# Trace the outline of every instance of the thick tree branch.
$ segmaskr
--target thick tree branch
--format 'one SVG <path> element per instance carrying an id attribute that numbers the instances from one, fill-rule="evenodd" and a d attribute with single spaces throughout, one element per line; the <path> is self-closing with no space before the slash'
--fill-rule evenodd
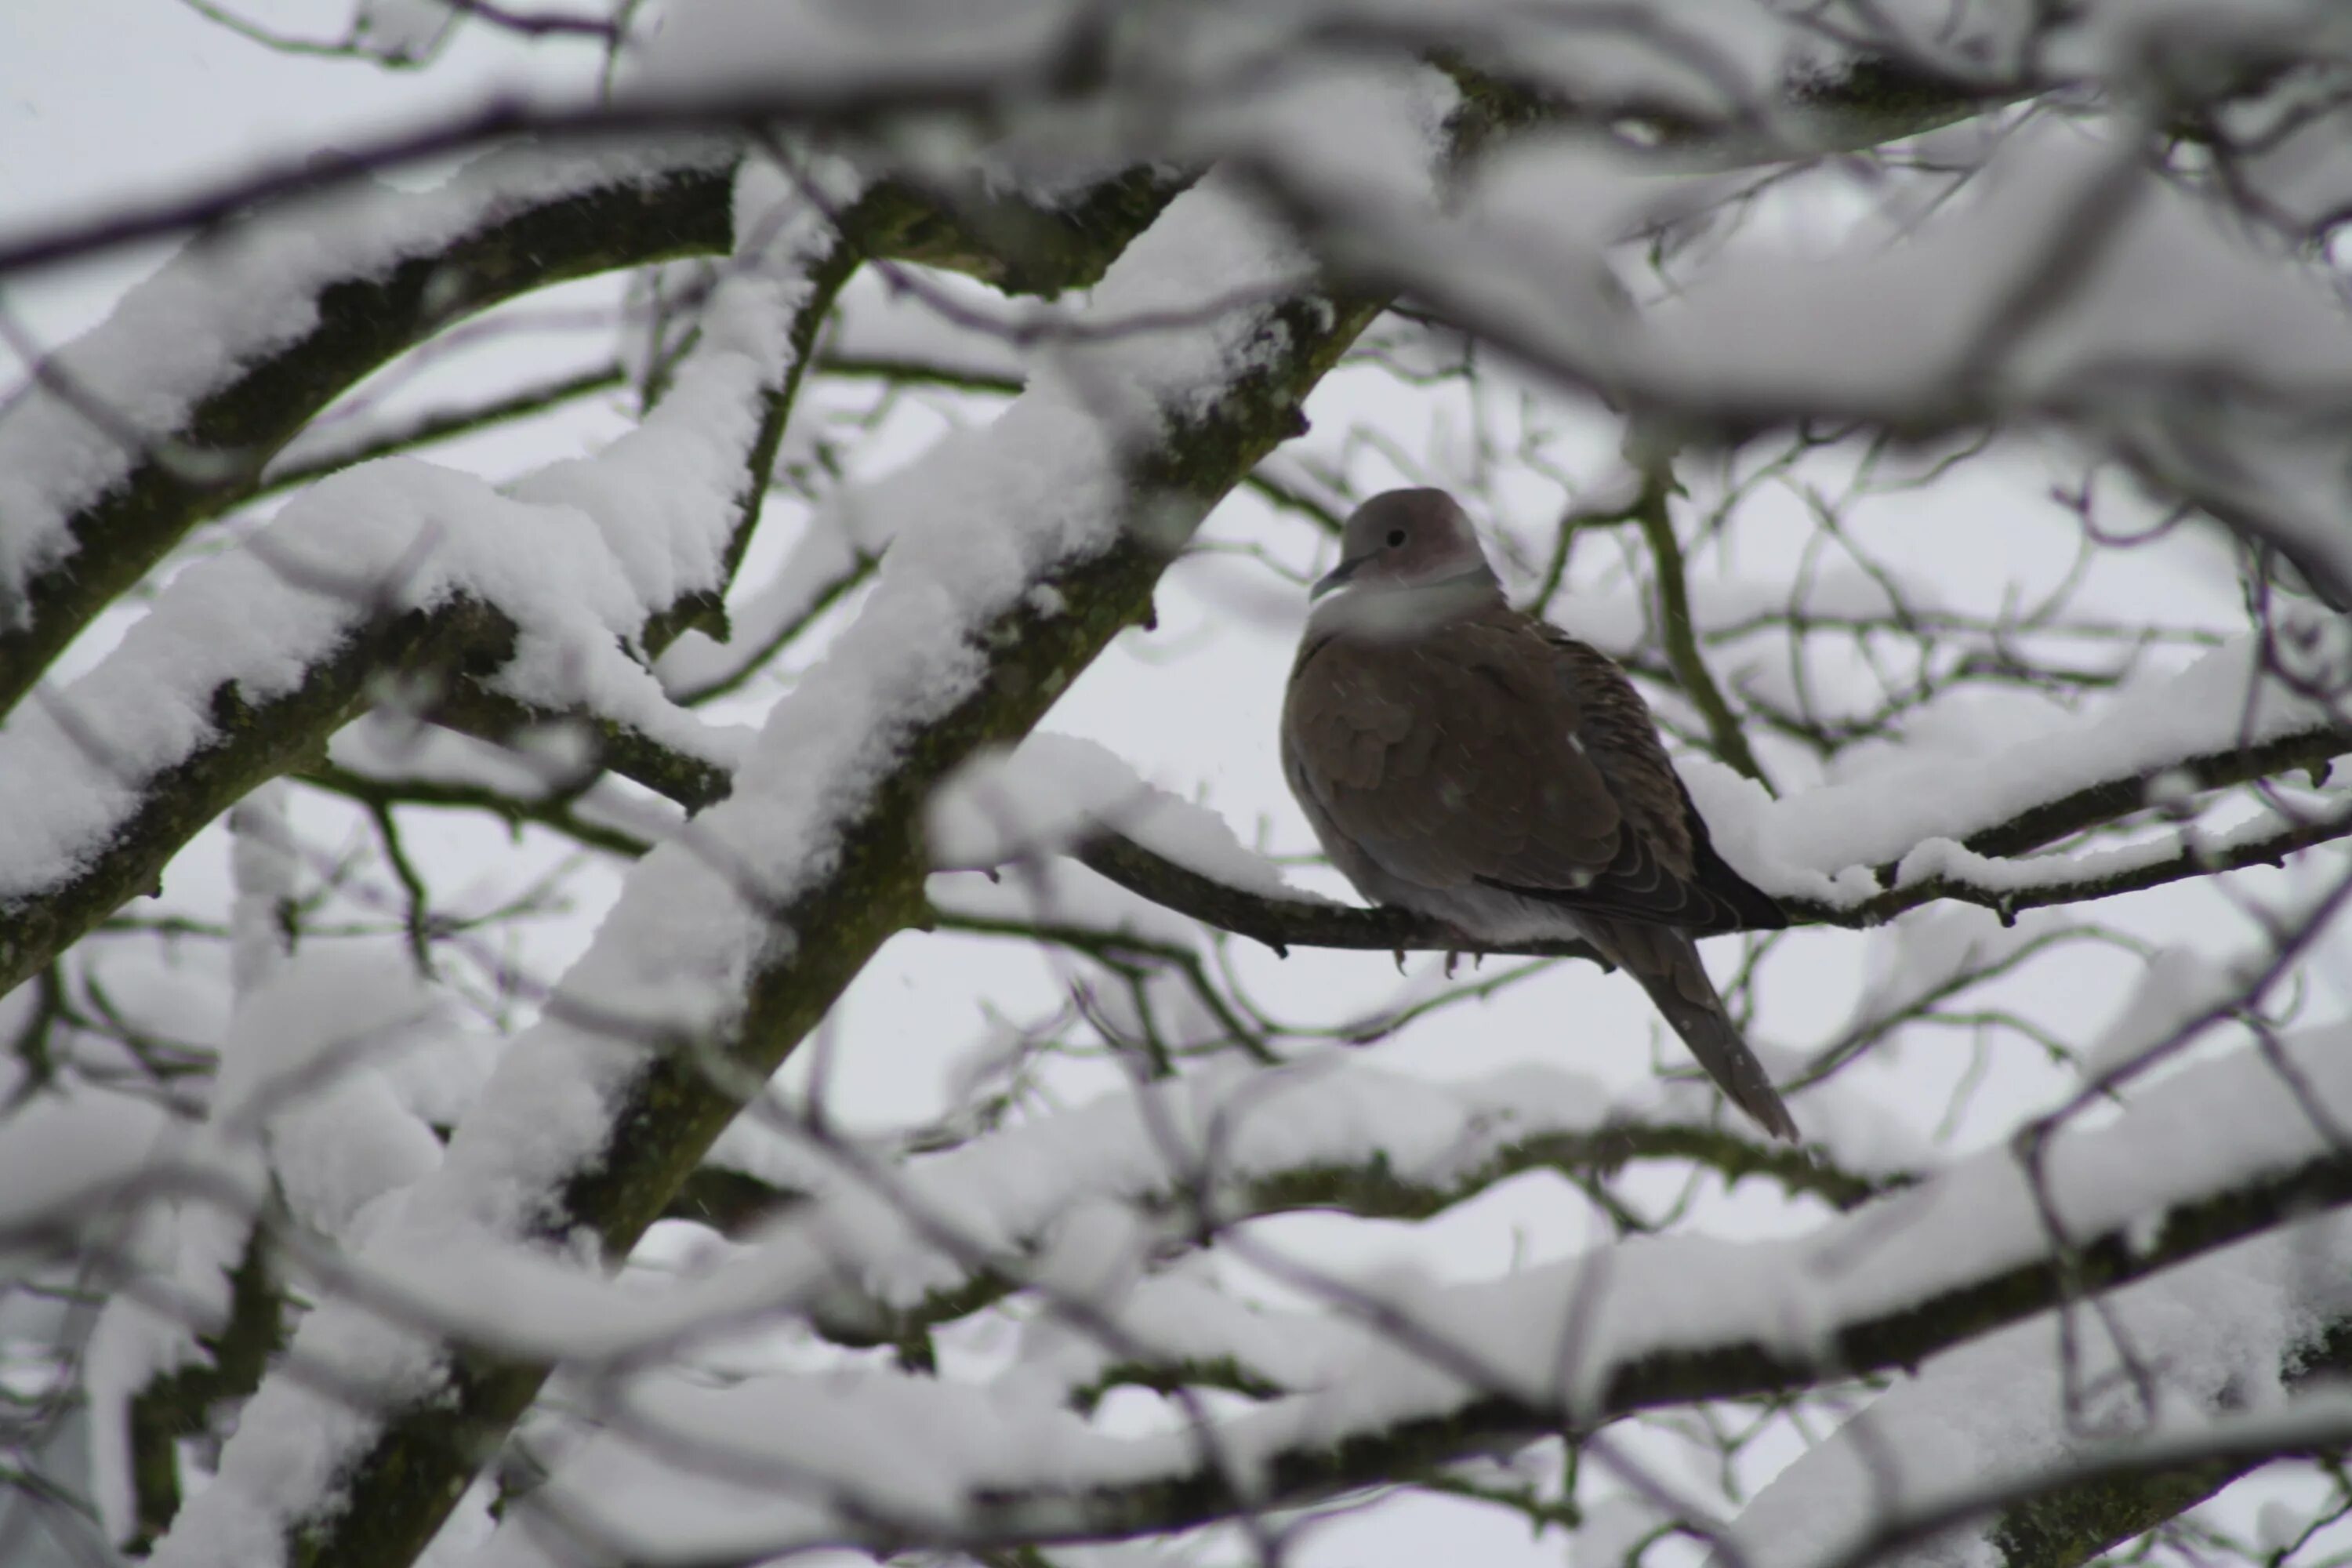
<path id="1" fill-rule="evenodd" d="M 317 323 L 295 341 L 236 367 L 223 384 L 195 403 L 184 425 L 134 456 L 127 473 L 68 520 L 69 545 L 27 580 L 20 602 L 0 622 L 0 714 L 14 708 L 63 647 L 106 605 L 142 578 L 191 526 L 254 493 L 269 459 L 334 397 L 369 373 L 463 316 L 555 282 L 682 256 L 723 253 L 732 240 L 728 200 L 732 171 L 705 157 L 656 181 L 626 181 L 498 214 L 475 231 L 429 251 L 327 286 L 316 297 Z"/>
<path id="2" fill-rule="evenodd" d="M 188 838 L 255 785 L 313 757 L 328 735 L 368 707 L 383 676 L 405 672 L 438 685 L 455 724 L 497 737 L 530 723 L 581 718 L 539 712 L 490 693 L 480 681 L 509 658 L 514 627 L 478 604 L 462 602 L 362 627 L 295 690 L 256 703 L 226 686 L 213 699 L 221 731 L 211 745 L 143 781 L 140 803 L 108 843 L 66 882 L 0 910 L 0 994 L 15 986 L 129 899 L 152 889 L 164 864 Z M 967 249 L 966 218 L 951 220 L 899 187 L 879 186 L 848 213 L 858 249 L 888 256 L 911 251 L 937 262 L 962 261 L 1037 287 L 1090 282 L 1172 195 L 1175 184 L 1162 177 L 1118 176 L 1085 199 L 1021 229 L 1039 248 L 1008 261 Z M 195 517 L 226 502 L 226 492 L 185 490 L 154 465 L 150 521 L 126 534 L 100 520 L 103 592 L 65 568 L 41 580 L 53 583 L 47 606 L 67 619 L 90 615 L 152 564 Z M 288 433 L 325 403 L 398 345 L 397 337 L 359 321 L 352 339 L 337 338 L 331 371 L 304 358 L 251 368 L 214 401 L 238 405 L 268 401 Z M 800 348 L 785 384 L 770 390 L 740 490 L 733 559 L 747 542 L 806 354 L 832 289 L 846 277 L 847 255 L 838 256 L 793 329 Z M 696 806 L 714 796 L 694 791 L 703 764 L 680 772 L 681 755 L 589 715 L 614 768 Z M 652 224 L 666 244 L 702 243 L 701 216 L 715 222 L 714 248 L 730 242 L 727 176 L 697 172 L 674 196 L 688 208 Z M 579 196 L 586 210 L 567 219 L 587 228 L 572 249 L 530 257 L 538 281 L 567 275 L 565 257 L 617 256 L 602 226 L 622 217 Z M 699 593 L 651 616 L 638 641 L 652 651 L 716 613 L 716 595 Z M 49 657 L 75 627 L 38 618 L 17 633 L 40 642 Z M 0 672 L 7 669 L 5 636 L 0 632 Z"/>
<path id="3" fill-rule="evenodd" d="M 2205 1095 L 2226 1100 L 2269 1084 L 2264 1127 L 2193 1150 L 2196 1171 L 2137 1209 L 2113 1176 L 2178 1133 L 2189 1100 L 2081 1134 L 2077 1176 L 2047 1196 L 2066 1228 L 2036 1239 L 2025 1189 L 2036 1179 L 1997 1149 L 1808 1237 L 1731 1247 L 1707 1260 L 1724 1310 L 1661 1327 L 1633 1305 L 1673 1286 L 1672 1268 L 1608 1248 L 1535 1273 L 1395 1302 L 1254 1248 L 1245 1255 L 1324 1306 L 1296 1320 L 1302 1331 L 1338 1314 L 1365 1331 L 1340 1360 L 1255 1315 L 1228 1351 L 1213 1332 L 1182 1331 L 1187 1352 L 1136 1359 L 1111 1339 L 1105 1382 L 1234 1387 L 1282 1405 L 1220 1420 L 1218 1452 L 1247 1456 L 1248 1497 L 1235 1495 L 1233 1468 L 1187 1445 L 1108 1447 L 1090 1474 L 1059 1455 L 1048 1468 L 971 1481 L 945 1533 L 931 1516 L 914 1538 L 934 1550 L 968 1550 L 1176 1531 L 1229 1517 L 1234 1509 L 1294 1507 L 1551 1435 L 1590 1433 L 1634 1412 L 1700 1402 L 1774 1397 L 1798 1388 L 1906 1368 L 1983 1335 L 2352 1202 L 2352 1152 L 2279 1103 L 2292 1096 L 2252 1049 L 2210 1068 Z M 865 1493 L 844 1477 L 805 1528 L 835 1533 L 780 1535 L 761 1547 L 773 1552 L 849 1536 L 873 1545 L 901 1538 L 859 1531 Z M 2314 1036 L 2300 1051 L 2303 1070 L 2324 1076 L 2331 1106 L 2347 1091 L 2328 1036 Z M 1335 1378 L 1350 1387 L 1409 1389 L 1396 1404 L 1316 1401 Z M 1950 1226 L 1958 1256 L 1916 1231 Z M 762 1463 L 755 1449 L 742 1456 L 749 1474 Z"/>
<path id="4" fill-rule="evenodd" d="M 1299 427 L 1298 404 L 1382 303 L 1305 292 L 1255 311 L 1250 363 L 1124 459 L 1125 527 L 1108 549 L 1044 574 L 1047 594 L 1029 593 L 980 630 L 972 644 L 985 671 L 971 694 L 901 738 L 896 769 L 839 804 L 823 870 L 788 900 L 746 890 L 793 941 L 766 943 L 723 1037 L 689 1050 L 651 1051 L 611 1106 L 605 1145 L 551 1194 L 542 1224 L 545 1240 L 621 1258 L 665 1206 L 749 1094 L 817 1023 L 884 940 L 922 918 L 925 868 L 917 824 L 934 786 L 979 747 L 1018 738 L 1119 629 L 1147 618 L 1152 587 L 1181 538 L 1173 526 L 1194 523 L 1271 448 Z M 296 1563 L 403 1564 L 430 1538 L 486 1450 L 534 1398 L 547 1368 L 498 1358 L 451 1356 L 432 1395 L 385 1410 L 339 1471 L 334 1511 L 304 1510 L 285 1546 Z"/>
<path id="5" fill-rule="evenodd" d="M 1892 1506 L 1879 1527 L 1818 1568 L 1868 1568 L 1958 1527 L 1991 1520 L 1986 1534 L 2008 1568 L 2076 1568 L 2120 1542 L 2180 1515 L 2253 1469 L 2280 1458 L 2336 1456 L 2352 1447 L 2352 1407 L 2322 1391 L 2352 1370 L 2352 1330 L 2338 1324 L 2314 1352 L 2283 1371 L 2288 1386 L 2311 1393 L 2311 1404 L 2302 1410 L 2212 1411 L 2213 1426 L 2102 1445 L 2087 1441 L 2080 1457 L 2033 1474 L 1959 1490 L 1915 1507 Z"/>
<path id="6" fill-rule="evenodd" d="M 196 402 L 186 422 L 138 454 L 126 475 L 68 520 L 70 547 L 30 578 L 14 612 L 0 618 L 0 714 L 14 707 L 64 647 L 108 604 L 138 581 L 195 524 L 280 482 L 264 476 L 268 460 L 331 401 L 364 376 L 465 315 L 564 280 L 688 256 L 725 254 L 732 241 L 730 202 L 735 163 L 704 147 L 682 151 L 676 172 L 656 180 L 635 176 L 492 216 L 482 227 L 430 252 L 327 285 L 317 295 L 318 324 L 292 343 L 233 362 L 226 382 Z M 857 251 L 969 271 L 1010 290 L 1048 293 L 1088 284 L 1186 182 L 1173 175 L 1140 171 L 1116 175 L 1054 209 L 1032 210 L 1013 197 L 958 198 L 951 206 L 901 186 L 882 185 L 845 215 Z M 710 614 L 706 605 L 685 607 L 670 636 Z M 782 427 L 778 402 L 763 446 L 769 462 Z"/>

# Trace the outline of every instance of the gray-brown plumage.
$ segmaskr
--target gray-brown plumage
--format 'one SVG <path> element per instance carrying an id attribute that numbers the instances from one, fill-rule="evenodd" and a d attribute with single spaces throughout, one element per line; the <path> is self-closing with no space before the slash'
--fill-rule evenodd
<path id="1" fill-rule="evenodd" d="M 1281 726 L 1285 773 L 1327 854 L 1368 899 L 1431 914 L 1485 942 L 1580 935 L 1641 984 L 1701 1065 L 1739 1108 L 1776 1136 L 1794 1141 L 1795 1124 L 1727 1014 L 1696 951 L 1694 935 L 1786 925 L 1780 910 L 1719 858 L 1636 690 L 1605 655 L 1507 605 L 1466 517 L 1444 491 L 1411 489 L 1372 498 L 1347 521 L 1339 566 L 1315 586 L 1316 605 L 1293 669 Z"/>

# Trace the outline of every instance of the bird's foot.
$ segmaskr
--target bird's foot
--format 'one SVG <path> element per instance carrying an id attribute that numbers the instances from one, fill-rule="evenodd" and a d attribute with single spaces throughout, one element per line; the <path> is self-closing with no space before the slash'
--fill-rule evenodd
<path id="1" fill-rule="evenodd" d="M 1391 951 L 1399 974 L 1403 974 L 1405 968 L 1405 949 L 1401 946 Z"/>
<path id="2" fill-rule="evenodd" d="M 1457 930 L 1453 933 L 1461 940 L 1458 944 L 1447 947 L 1444 966 L 1444 976 L 1450 982 L 1454 977 L 1457 964 L 1465 954 L 1469 957 L 1475 973 L 1482 966 L 1486 952 L 1478 938 L 1467 932 Z"/>

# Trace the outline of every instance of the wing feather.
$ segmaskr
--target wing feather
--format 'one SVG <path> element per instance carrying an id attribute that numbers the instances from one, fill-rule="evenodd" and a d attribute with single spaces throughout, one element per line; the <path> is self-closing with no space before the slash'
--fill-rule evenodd
<path id="1" fill-rule="evenodd" d="M 1408 640 L 1330 637 L 1303 648 L 1285 710 L 1286 766 L 1335 828 L 1389 876 L 1434 890 L 1482 886 L 1563 907 L 1705 931 L 1786 924 L 1777 907 L 1723 862 L 1658 740 L 1646 706 L 1612 661 L 1538 622 L 1499 606 Z"/>

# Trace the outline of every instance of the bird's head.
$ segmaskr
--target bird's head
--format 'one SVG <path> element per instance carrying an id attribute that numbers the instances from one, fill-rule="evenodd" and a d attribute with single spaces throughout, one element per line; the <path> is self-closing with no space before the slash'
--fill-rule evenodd
<path id="1" fill-rule="evenodd" d="M 1461 600 L 1465 610 L 1500 595 L 1500 584 L 1486 560 L 1467 514 L 1447 493 L 1433 488 L 1387 491 L 1361 504 L 1344 525 L 1339 563 L 1314 584 L 1309 597 L 1318 602 L 1343 587 L 1345 602 L 1387 601 L 1402 609 L 1402 602 L 1391 596 L 1406 594 L 1413 600 Z"/>

